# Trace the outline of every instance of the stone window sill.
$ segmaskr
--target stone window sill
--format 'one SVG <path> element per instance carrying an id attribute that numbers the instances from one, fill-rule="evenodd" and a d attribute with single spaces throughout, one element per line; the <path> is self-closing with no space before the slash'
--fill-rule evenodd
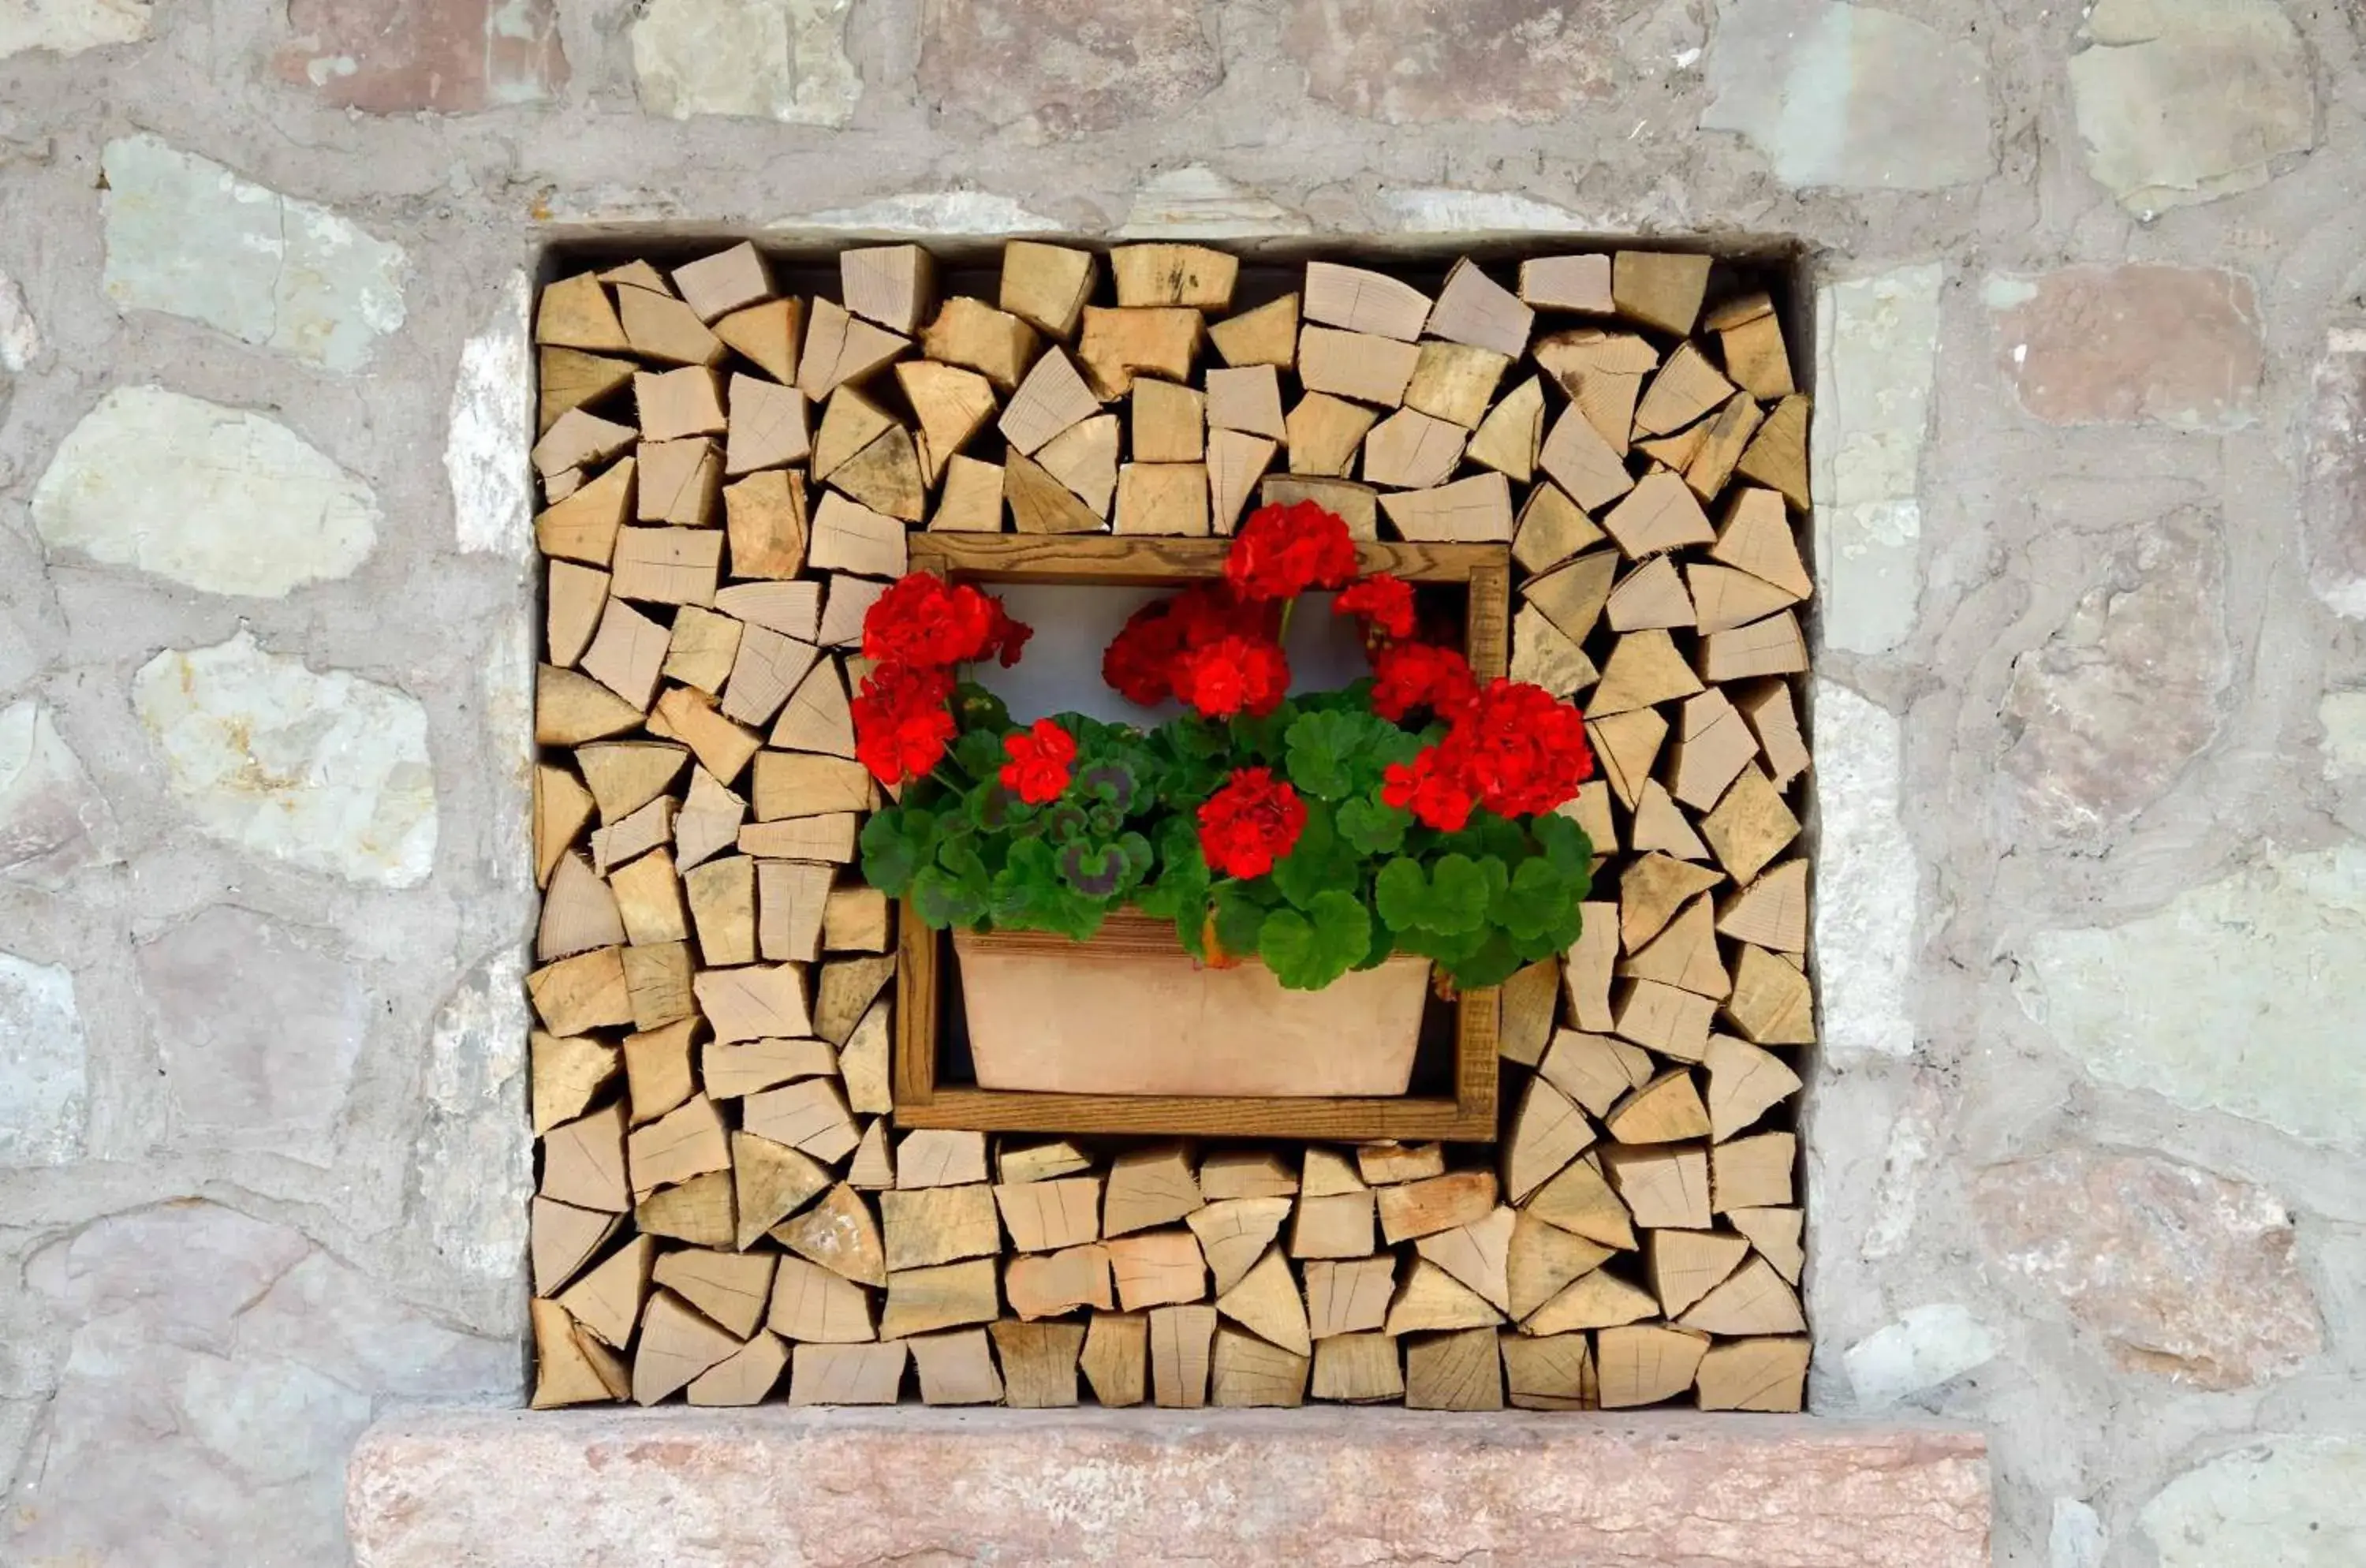
<path id="1" fill-rule="evenodd" d="M 348 1517 L 359 1568 L 616 1568 L 957 1563 L 1266 1564 L 1583 1563 L 1591 1568 L 1985 1568 L 1989 1557 L 1989 1472 L 1983 1436 L 1934 1425 L 1867 1425 L 1795 1416 L 1527 1414 L 1470 1416 L 1347 1408 L 1187 1413 L 1085 1408 L 1068 1410 L 842 1409 L 562 1413 L 449 1409 L 395 1415 L 364 1436 L 349 1469 Z"/>

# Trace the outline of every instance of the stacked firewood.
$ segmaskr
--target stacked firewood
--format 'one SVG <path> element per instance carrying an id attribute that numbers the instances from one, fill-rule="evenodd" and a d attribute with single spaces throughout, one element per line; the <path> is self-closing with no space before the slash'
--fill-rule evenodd
<path id="1" fill-rule="evenodd" d="M 786 295 L 749 244 L 664 271 L 641 260 L 549 284 L 537 310 L 546 639 L 536 706 L 535 870 L 543 888 L 531 1077 L 540 1168 L 532 1224 L 538 1406 L 611 1399 L 816 1403 L 1204 1404 L 1398 1401 L 1430 1408 L 1798 1407 L 1806 1364 L 1793 1061 L 1814 1038 L 1797 791 L 1809 761 L 1798 727 L 1807 420 L 1774 304 L 1698 254 L 1543 254 L 1498 271 L 1459 261 L 1430 293 L 1398 276 L 1324 262 L 1260 280 L 1218 250 L 1174 243 L 1088 250 L 1012 242 L 993 299 L 941 292 L 930 254 L 909 244 L 843 252 L 838 299 Z M 1518 584 L 1511 670 L 1583 707 L 1601 771 L 1571 807 L 1601 856 L 1580 943 L 1503 987 L 1504 1128 L 1495 1146 L 1185 1144 L 896 1129 L 891 1085 L 895 911 L 855 869 L 859 822 L 881 795 L 855 758 L 850 711 L 864 611 L 907 564 L 908 530 L 1223 535 L 1253 502 L 1302 499 L 1338 512 L 1359 537 L 1508 544 Z"/>

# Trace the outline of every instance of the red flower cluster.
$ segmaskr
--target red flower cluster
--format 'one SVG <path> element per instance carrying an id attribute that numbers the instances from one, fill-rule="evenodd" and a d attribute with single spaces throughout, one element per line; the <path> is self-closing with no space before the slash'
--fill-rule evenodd
<path id="1" fill-rule="evenodd" d="M 1374 711 L 1391 722 L 1400 722 L 1414 708 L 1427 708 L 1438 716 L 1450 719 L 1476 695 L 1476 682 L 1463 655 L 1448 648 L 1424 643 L 1399 643 L 1380 649 L 1372 656 L 1375 681 L 1372 697 Z"/>
<path id="2" fill-rule="evenodd" d="M 1229 717 L 1243 711 L 1260 717 L 1277 709 L 1287 692 L 1290 672 L 1281 648 L 1270 639 L 1228 635 L 1187 650 L 1174 663 L 1173 689 L 1177 697 L 1205 717 Z"/>
<path id="3" fill-rule="evenodd" d="M 1252 513 L 1237 533 L 1226 558 L 1226 578 L 1240 599 L 1251 602 L 1290 601 L 1310 587 L 1339 588 L 1356 575 L 1356 549 L 1344 520 L 1308 501 L 1287 505 L 1268 504 Z"/>
<path id="4" fill-rule="evenodd" d="M 891 662 L 881 664 L 867 675 L 851 704 L 858 758 L 877 779 L 891 785 L 930 772 L 953 737 L 957 727 L 947 705 L 955 685 L 951 671 Z"/>
<path id="5" fill-rule="evenodd" d="M 1105 682 L 1131 702 L 1148 707 L 1172 697 L 1189 703 L 1203 713 L 1218 712 L 1192 694 L 1205 683 L 1208 701 L 1224 697 L 1223 677 L 1200 673 L 1204 661 L 1192 658 L 1200 650 L 1217 644 L 1256 645 L 1259 649 L 1256 677 L 1242 680 L 1243 693 L 1227 711 L 1268 711 L 1287 688 L 1288 669 L 1272 632 L 1273 616 L 1268 606 L 1241 603 L 1224 583 L 1201 583 L 1140 608 L 1105 650 L 1102 671 Z M 1260 709 L 1249 699 L 1271 686 L 1274 697 Z"/>
<path id="6" fill-rule="evenodd" d="M 1368 646 L 1385 641 L 1401 641 L 1413 636 L 1415 621 L 1414 592 L 1410 584 L 1391 574 L 1379 573 L 1356 581 L 1337 596 L 1333 604 L 1334 615 L 1354 615 L 1363 622 Z"/>
<path id="7" fill-rule="evenodd" d="M 912 572 L 890 586 L 865 614 L 862 652 L 874 661 L 943 668 L 993 655 L 1006 668 L 1015 665 L 1032 629 L 1010 618 L 998 601 L 967 584 L 950 585 L 931 574 Z"/>
<path id="8" fill-rule="evenodd" d="M 998 601 L 968 585 L 951 585 L 928 573 L 911 573 L 893 584 L 869 607 L 864 619 L 862 652 L 876 662 L 851 704 L 858 758 L 874 776 L 891 786 L 932 770 L 958 728 L 947 705 L 954 690 L 952 665 L 992 655 L 1007 667 L 1016 662 L 1032 629 L 1010 618 Z"/>
<path id="9" fill-rule="evenodd" d="M 1074 737 L 1051 719 L 1039 719 L 1027 731 L 1005 737 L 1004 748 L 1011 760 L 1000 769 L 999 781 L 1029 805 L 1042 805 L 1057 799 L 1067 787 L 1077 749 Z"/>
<path id="10" fill-rule="evenodd" d="M 1505 817 L 1542 814 L 1568 802 L 1594 768 L 1579 710 L 1532 684 L 1498 679 L 1453 711 L 1448 736 L 1406 764 L 1391 764 L 1384 775 L 1382 798 L 1386 804 L 1409 810 L 1425 825 L 1448 832 L 1463 828 L 1474 805 Z"/>
<path id="11" fill-rule="evenodd" d="M 1247 878 L 1268 874 L 1278 860 L 1290 853 L 1306 825 L 1307 810 L 1290 784 L 1275 780 L 1269 768 L 1237 769 L 1199 809 L 1200 843 L 1209 868 L 1221 874 Z"/>

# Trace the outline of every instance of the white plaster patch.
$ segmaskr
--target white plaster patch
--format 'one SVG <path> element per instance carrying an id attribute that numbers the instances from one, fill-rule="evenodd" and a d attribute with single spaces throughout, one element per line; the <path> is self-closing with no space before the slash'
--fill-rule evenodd
<path id="1" fill-rule="evenodd" d="M 901 194 L 854 206 L 777 220 L 765 226 L 771 232 L 820 231 L 851 236 L 991 235 L 1063 232 L 1065 226 L 1057 220 L 1038 214 L 1008 197 L 986 191 L 951 190 Z"/>
<path id="2" fill-rule="evenodd" d="M 848 124 L 863 88 L 859 74 L 844 49 L 851 0 L 650 0 L 631 28 L 631 47 L 641 104 L 647 111 L 681 119 L 704 115 L 769 118 L 783 122 L 836 127 Z"/>
<path id="3" fill-rule="evenodd" d="M 404 692 L 341 671 L 315 673 L 300 659 L 266 653 L 243 626 L 231 639 L 208 649 L 164 650 L 141 668 L 133 680 L 135 710 L 167 767 L 168 783 L 204 832 L 244 849 L 355 882 L 391 887 L 416 886 L 433 869 L 437 835 L 436 798 L 422 705 Z"/>
<path id="4" fill-rule="evenodd" d="M 1194 164 L 1159 174 L 1138 187 L 1125 220 L 1114 236 L 1125 240 L 1242 239 L 1311 232 L 1312 224 L 1299 213 L 1233 182 L 1204 165 Z"/>
<path id="5" fill-rule="evenodd" d="M 206 592 L 279 599 L 303 584 L 349 576 L 371 552 L 381 515 L 372 489 L 274 419 L 149 386 L 117 388 L 68 434 L 35 490 L 31 511 L 36 532 L 52 548 L 74 549 L 103 564 L 133 567 Z"/>
<path id="6" fill-rule="evenodd" d="M 2366 1442 L 2341 1437 L 2278 1435 L 2219 1457 L 2177 1478 L 2147 1503 L 2139 1515 L 2140 1526 L 2158 1550 L 2159 1568 L 2353 1568 L 2366 1558 Z"/>
<path id="7" fill-rule="evenodd" d="M 1859 1248 L 1860 1256 L 1870 1262 L 1897 1253 L 1910 1234 L 1918 1210 L 1921 1168 L 1932 1154 L 1936 1129 L 1919 1102 L 1893 1125 L 1885 1149 L 1883 1167 L 1874 1198 L 1873 1214 Z"/>
<path id="8" fill-rule="evenodd" d="M 36 49 L 70 56 L 88 49 L 137 42 L 148 38 L 153 9 L 147 0 L 0 0 L 0 59 Z"/>
<path id="9" fill-rule="evenodd" d="M 534 431 L 533 391 L 535 384 L 530 336 L 531 284 L 524 271 L 514 271 L 505 282 L 495 308 L 482 328 L 464 342 L 448 411 L 445 467 L 453 499 L 456 538 L 462 552 L 497 554 L 526 565 L 531 561 L 533 501 L 528 475 Z"/>
<path id="10" fill-rule="evenodd" d="M 0 875 L 55 891 L 84 866 L 116 862 L 116 823 L 107 807 L 42 705 L 27 699 L 0 711 Z"/>
<path id="11" fill-rule="evenodd" d="M 1912 1396 L 1938 1387 L 1989 1361 L 1998 1352 L 1992 1335 L 1966 1307 L 1955 1303 L 1921 1306 L 1851 1347 L 1842 1357 L 1861 1411 L 1870 1414 L 1888 1408 Z"/>
<path id="12" fill-rule="evenodd" d="M 1844 686 L 1820 679 L 1812 691 L 1820 841 L 1813 863 L 1816 958 L 1821 975 L 1822 1050 L 1831 1061 L 1910 1055 L 1917 1037 L 1909 997 L 1920 898 L 1920 868 L 1902 820 L 1902 736 L 1897 717 Z"/>
<path id="13" fill-rule="evenodd" d="M 1824 0 L 1738 0 L 1724 6 L 1708 49 L 1707 80 L 1713 96 L 1699 122 L 1703 130 L 1741 132 L 1768 159 L 1777 178 L 1794 187 L 1936 189 L 1979 181 L 1995 168 L 1986 56 L 1973 38 L 1948 34 L 1897 12 Z"/>
<path id="14" fill-rule="evenodd" d="M 2048 1568 L 2101 1568 L 2109 1538 L 2099 1513 L 2083 1500 L 2058 1497 L 2053 1504 L 2048 1541 Z"/>
<path id="15" fill-rule="evenodd" d="M 1828 646 L 1865 653 L 1886 653 L 1904 640 L 1914 626 L 1921 590 L 1919 479 L 1936 367 L 1942 267 L 1930 263 L 1824 286 L 1818 301 L 1818 384 L 1811 444 L 1823 642 Z"/>
<path id="16" fill-rule="evenodd" d="M 2325 736 L 2321 752 L 2323 776 L 2332 782 L 2366 775 L 2366 692 L 2328 692 L 2319 698 L 2318 716 Z"/>
<path id="17" fill-rule="evenodd" d="M 2023 1009 L 2099 1080 L 2156 1094 L 2187 1109 L 2221 1111 L 2267 1123 L 2306 1142 L 2349 1149 L 2366 1148 L 2366 998 L 2355 980 L 2366 968 L 2366 845 L 2347 842 L 2324 852 L 2285 854 L 2270 850 L 2235 875 L 2184 892 L 2159 911 L 2117 927 L 2038 931 L 2022 954 L 2017 991 Z"/>
<path id="18" fill-rule="evenodd" d="M 525 1049 L 528 1029 L 523 945 L 500 954 L 458 987 L 437 1015 L 428 1045 L 423 1098 L 425 1111 L 412 1163 L 415 1199 L 430 1247 L 446 1262 L 470 1274 L 517 1283 L 518 1328 L 522 1331 L 528 1210 L 516 1200 L 532 1186 L 532 1143 L 525 1099 Z"/>
<path id="19" fill-rule="evenodd" d="M 1604 227 L 1563 208 L 1511 193 L 1447 188 L 1413 187 L 1385 190 L 1381 199 L 1395 230 L 1404 233 L 1471 235 L 1594 232 Z"/>
<path id="20" fill-rule="evenodd" d="M 41 964 L 0 952 L 0 1167 L 57 1166 L 74 1161 L 83 1153 L 86 1111 L 87 1048 L 71 973 L 62 966 Z"/>
<path id="21" fill-rule="evenodd" d="M 0 370 L 20 375 L 40 355 L 44 341 L 28 310 L 20 287 L 5 274 L 0 274 Z"/>
<path id="22" fill-rule="evenodd" d="M 106 260 L 103 288 L 118 310 L 153 310 L 197 321 L 240 338 L 345 373 L 360 369 L 372 358 L 379 339 L 400 328 L 406 314 L 400 282 L 407 260 L 400 245 L 376 238 L 330 209 L 242 179 L 226 167 L 143 134 L 107 142 L 104 152 Z"/>

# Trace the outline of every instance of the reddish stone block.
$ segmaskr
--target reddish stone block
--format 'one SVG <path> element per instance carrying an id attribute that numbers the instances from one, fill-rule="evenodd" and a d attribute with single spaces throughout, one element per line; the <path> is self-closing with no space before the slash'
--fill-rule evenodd
<path id="1" fill-rule="evenodd" d="M 1106 130 L 1129 121 L 1169 113 L 1205 95 L 1222 79 L 1222 64 L 1196 0 L 929 0 L 918 77 L 923 96 L 937 109 L 972 112 L 999 126 L 1031 120 L 1047 135 L 1065 136 Z"/>
<path id="2" fill-rule="evenodd" d="M 327 104 L 380 114 L 418 112 L 461 113 L 547 98 L 568 81 L 569 70 L 558 31 L 556 0 L 287 0 L 288 21 L 294 37 L 276 56 L 275 66 L 285 81 L 313 87 Z"/>
<path id="3" fill-rule="evenodd" d="M 1989 284 L 2000 367 L 2027 412 L 2056 424 L 2156 422 L 2190 429 L 2223 430 L 2248 423 L 2263 365 L 2260 321 L 2253 283 L 2241 275 L 2217 270 L 2135 265 L 2073 267 L 2031 278 L 1998 277 Z"/>
<path id="4" fill-rule="evenodd" d="M 1532 122 L 1553 119 L 1612 93 L 1627 17 L 1612 0 L 1463 0 L 1441 6 L 1435 0 L 1295 0 L 1283 41 L 1289 53 L 1308 70 L 1311 95 L 1348 113 L 1391 122 L 1512 120 Z"/>

